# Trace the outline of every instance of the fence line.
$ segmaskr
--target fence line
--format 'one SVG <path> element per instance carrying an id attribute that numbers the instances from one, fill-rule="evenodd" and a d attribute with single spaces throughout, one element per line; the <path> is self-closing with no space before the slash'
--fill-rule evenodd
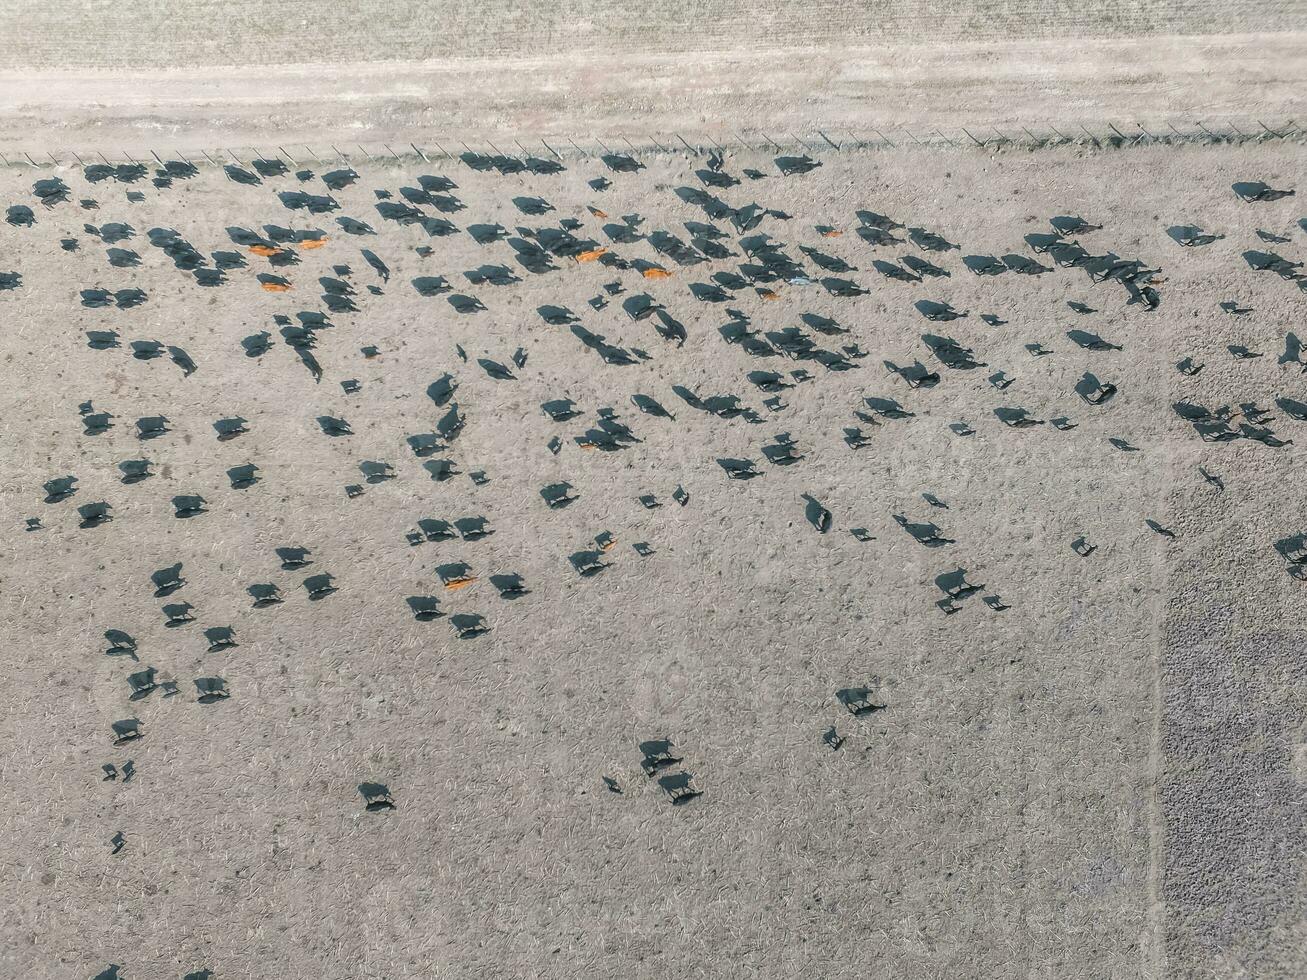
<path id="1" fill-rule="evenodd" d="M 694 133 L 689 141 L 681 134 L 620 134 L 603 138 L 598 135 L 531 137 L 524 143 L 513 137 L 440 139 L 430 138 L 397 146 L 393 143 L 294 145 L 237 146 L 202 149 L 198 151 L 150 150 L 150 155 L 161 167 L 167 159 L 199 164 L 248 166 L 253 159 L 284 159 L 294 166 L 352 164 L 365 159 L 370 163 L 449 160 L 465 154 L 554 158 L 597 157 L 612 154 L 681 154 L 789 152 L 815 153 L 921 147 L 964 149 L 1037 149 L 1066 146 L 1125 149 L 1141 145 L 1233 145 L 1262 142 L 1305 142 L 1307 134 L 1293 119 L 1269 124 L 1258 118 L 1208 123 L 1195 120 L 1144 125 L 1136 122 L 1119 127 L 1112 123 L 1047 125 L 1038 128 L 980 126 L 932 129 L 896 127 L 859 132 L 827 128 L 804 134 L 746 131 L 713 137 Z M 11 150 L 0 152 L 0 162 L 7 166 L 49 167 L 151 163 L 123 151 L 80 153 L 68 150 Z"/>

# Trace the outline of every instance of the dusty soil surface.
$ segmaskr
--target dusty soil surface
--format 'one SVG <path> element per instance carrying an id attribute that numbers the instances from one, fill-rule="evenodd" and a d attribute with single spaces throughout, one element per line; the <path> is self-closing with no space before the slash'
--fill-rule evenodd
<path id="1" fill-rule="evenodd" d="M 854 5 L 835 0 L 785 0 L 764 4 L 735 0 L 675 0 L 641 12 L 618 0 L 554 1 L 525 5 L 512 0 L 487 0 L 473 5 L 454 0 L 335 0 L 308 8 L 288 9 L 253 0 L 191 0 L 183 12 L 144 0 L 11 0 L 0 13 L 0 31 L 10 38 L 5 60 L 17 69 L 83 68 L 145 70 L 238 65 L 336 64 L 604 53 L 746 50 L 767 42 L 781 46 L 823 48 L 848 44 L 927 44 L 976 40 L 1193 37 L 1280 32 L 1302 26 L 1305 13 L 1300 0 L 1114 0 L 1095 6 L 1067 0 L 874 0 Z"/>
<path id="2" fill-rule="evenodd" d="M 557 174 L 403 162 L 329 189 L 321 172 L 244 177 L 206 167 L 194 175 L 15 168 L 1 174 L 0 325 L 3 561 L 0 588 L 8 805 L 0 819 L 4 975 L 36 977 L 693 977 L 1291 977 L 1307 970 L 1302 846 L 1305 758 L 1301 478 L 1307 383 L 1294 332 L 1304 329 L 1302 194 L 1248 204 L 1231 190 L 1237 180 L 1291 190 L 1303 174 L 1299 146 L 1121 151 L 829 153 L 811 173 L 783 176 L 770 156 L 728 156 L 715 176 L 705 157 L 650 155 L 636 173 L 575 157 Z M 646 775 L 641 743 L 662 739 L 678 761 Z M 1191 224 L 1221 238 L 1183 248 L 1167 230 Z M 623 304 L 645 294 L 663 310 L 635 320 Z M 1050 238 L 1057 215 L 1098 225 Z M 678 773 L 701 795 L 674 805 Z M 1285 261 L 1257 272 L 1250 249 Z"/>
<path id="3" fill-rule="evenodd" d="M 1246 132 L 1261 132 L 1257 119 L 1278 129 L 1307 115 L 1307 33 L 1273 35 L 1058 41 L 1039 39 L 822 48 L 767 47 L 686 53 L 649 51 L 558 56 L 535 52 L 518 57 L 424 62 L 182 68 L 160 71 L 0 70 L 0 152 L 73 162 L 72 151 L 84 158 L 190 154 L 227 148 L 331 157 L 333 145 L 353 155 L 357 143 L 445 147 L 457 153 L 464 142 L 485 153 L 488 143 L 516 153 L 515 140 L 538 152 L 541 138 L 557 144 L 639 146 L 719 143 L 735 147 L 802 140 L 824 147 L 823 133 L 839 143 L 887 138 L 908 145 L 937 131 L 969 145 L 963 127 L 981 139 L 1061 132 L 1079 137 L 1081 125 L 1106 136 L 1109 122 L 1124 132 L 1197 132 L 1196 121 L 1225 132 L 1229 121 Z"/>
<path id="4" fill-rule="evenodd" d="M 255 0 L 193 0 L 181 15 L 169 5 L 136 0 L 13 0 L 0 6 L 0 36 L 7 39 L 0 71 L 0 153 L 141 157 L 232 147 L 327 152 L 358 143 L 499 145 L 548 139 L 645 145 L 713 140 L 734 146 L 737 133 L 759 146 L 769 140 L 874 138 L 876 132 L 902 129 L 922 137 L 937 129 L 967 143 L 962 126 L 986 140 L 994 128 L 1011 136 L 1113 124 L 1130 133 L 1232 121 L 1255 132 L 1307 117 L 1307 6 L 1300 0 L 1208 3 L 1120 0 L 1092 5 L 1065 0 L 844 2 L 811 0 L 749 5 L 738 0 L 678 0 L 644 12 L 613 0 L 566 3 L 346 0 L 299 10 Z"/>

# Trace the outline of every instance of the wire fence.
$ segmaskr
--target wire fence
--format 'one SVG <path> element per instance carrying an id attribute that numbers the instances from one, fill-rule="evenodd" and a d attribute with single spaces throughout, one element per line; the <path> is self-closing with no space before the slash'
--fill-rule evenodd
<path id="1" fill-rule="evenodd" d="M 482 156 L 566 159 L 638 154 L 781 153 L 801 152 L 805 154 L 924 147 L 940 149 L 1037 149 L 1074 146 L 1107 150 L 1156 145 L 1232 145 L 1265 142 L 1307 143 L 1307 133 L 1293 120 L 1265 122 L 1260 119 L 1115 124 L 1111 123 L 1003 127 L 987 126 L 931 128 L 884 127 L 858 132 L 829 128 L 803 134 L 754 131 L 708 134 L 633 134 L 574 136 L 464 138 L 426 137 L 419 140 L 344 144 L 235 146 L 190 150 L 156 148 L 142 154 L 108 150 L 11 149 L 0 152 L 0 162 L 7 166 L 54 167 L 132 164 L 178 160 L 192 164 L 247 165 L 253 160 L 283 159 L 294 166 L 369 163 L 435 162 L 471 154 Z"/>

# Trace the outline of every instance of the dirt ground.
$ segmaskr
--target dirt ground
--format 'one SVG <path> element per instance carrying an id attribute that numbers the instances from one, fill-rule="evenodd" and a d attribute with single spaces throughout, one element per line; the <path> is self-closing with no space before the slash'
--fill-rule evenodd
<path id="1" fill-rule="evenodd" d="M 635 174 L 576 157 L 558 174 L 480 172 L 460 162 L 363 167 L 353 185 L 329 191 L 320 168 L 241 184 L 208 167 L 167 187 L 23 166 L 0 174 L 0 201 L 33 209 L 0 229 L 0 350 L 9 382 L 0 393 L 3 650 L 8 805 L 0 819 L 4 976 L 162 978 L 650 977 L 1293 977 L 1307 970 L 1303 825 L 1307 748 L 1303 585 L 1274 543 L 1300 533 L 1307 376 L 1293 354 L 1307 299 L 1294 280 L 1248 266 L 1250 248 L 1303 260 L 1302 197 L 1246 204 L 1231 183 L 1300 184 L 1302 147 L 1270 145 L 1101 152 L 830 152 L 811 173 L 783 177 L 770 156 L 727 156 L 731 188 L 704 187 L 705 157 L 649 155 Z M 1090 252 L 1141 260 L 1161 301 L 1155 311 L 1028 246 L 1060 214 L 1103 226 L 1069 235 Z M 566 220 L 603 261 L 554 256 L 536 273 L 518 259 Z M 1274 436 L 1205 442 L 1173 405 L 1201 405 Z M 866 240 L 858 209 L 940 236 L 958 249 Z M 423 174 L 453 181 L 415 206 L 453 234 L 383 218 Z M 690 244 L 689 221 L 715 224 L 726 258 L 656 248 L 659 230 Z M 746 267 L 767 235 L 802 268 L 773 282 Z M 963 257 L 1037 260 L 1052 271 L 974 275 Z M 872 265 L 926 260 L 948 275 L 900 282 Z M 647 776 L 640 743 L 670 739 L 678 763 Z M 925 336 L 951 337 L 984 367 L 948 367 Z M 644 293 L 678 325 L 627 316 L 622 302 Z M 938 576 L 961 569 L 980 590 L 945 603 Z M 703 794 L 677 806 L 659 780 L 680 772 Z M 479 517 L 494 533 L 469 539 L 430 522 Z M 1185 249 L 1166 231 L 1191 224 L 1225 237 Z M 1117 390 L 1097 406 L 1075 392 L 1086 371 Z M 146 301 L 123 309 L 82 291 L 136 289 Z M 58 177 L 70 198 L 45 208 L 32 185 Z M 943 545 L 923 546 L 896 518 L 938 526 Z M 214 270 L 227 252 L 244 261 L 207 287 L 188 266 Z M 321 214 L 286 208 L 299 190 L 336 202 Z M 794 326 L 828 357 L 786 357 Z M 150 666 L 160 687 L 133 701 L 128 677 Z M 367 810 L 361 784 L 385 785 L 395 807 Z M 518 241 L 475 242 L 470 226 L 498 223 Z M 137 718 L 145 737 L 115 745 L 112 723 Z M 922 299 L 969 314 L 945 323 L 923 318 Z M 455 403 L 464 426 L 421 448 Z M 859 688 L 877 709 L 856 715 L 836 693 Z M 148 458 L 153 476 L 125 484 L 121 462 Z M 506 266 L 510 282 L 472 284 L 467 271 Z M 551 509 L 540 491 L 565 481 L 576 501 Z M 751 231 L 731 225 L 753 201 L 770 210 Z M 256 608 L 250 586 L 277 585 L 284 602 Z M 460 562 L 476 581 L 445 586 L 437 569 Z M 758 477 L 732 480 L 720 460 L 751 460 Z M 541 404 L 571 398 L 578 416 L 555 422 Z M 162 606 L 185 602 L 194 620 L 169 628 Z M 459 616 L 483 616 L 488 632 L 459 639 Z M 230 697 L 201 702 L 203 679 L 222 678 Z M 311 599 L 305 581 L 324 572 L 338 591 Z M 916 388 L 885 363 L 939 374 Z M 134 651 L 106 654 L 112 629 L 134 637 Z M 275 549 L 299 547 L 312 563 L 287 569 Z M 302 313 L 326 313 L 331 326 L 297 333 Z M 440 276 L 451 290 L 422 296 L 413 281 Z M 548 305 L 573 310 L 578 326 L 545 321 Z M 570 559 L 588 552 L 606 568 L 583 576 Z M 158 341 L 160 357 L 134 358 L 131 341 Z M 219 440 L 214 422 L 236 418 L 246 432 Z M 113 519 L 97 524 L 77 508 L 100 501 Z M 1037 425 L 1005 425 L 1002 410 L 1025 409 Z M 456 313 L 453 295 L 475 296 L 484 311 Z M 634 395 L 653 397 L 671 418 L 641 412 Z M 1079 329 L 1111 346 L 1089 350 L 1067 335 Z M 506 598 L 496 577 L 512 575 L 528 590 Z M 205 499 L 199 514 L 175 516 L 186 495 Z M 180 562 L 180 589 L 151 576 Z M 339 217 L 365 222 L 376 234 L 348 235 Z M 151 437 L 136 421 L 157 415 L 167 430 Z M 258 274 L 284 278 L 288 291 L 262 290 Z M 691 187 L 725 202 L 713 218 Z M 771 353 L 736 337 L 741 319 Z M 699 301 L 716 274 L 727 298 Z M 232 648 L 203 631 L 232 628 Z M 867 291 L 842 297 L 834 276 Z"/>
<path id="2" fill-rule="evenodd" d="M 227 148 L 331 157 L 336 146 L 353 155 L 357 144 L 433 147 L 515 150 L 515 140 L 538 152 L 541 138 L 557 144 L 640 146 L 719 143 L 736 148 L 802 139 L 824 147 L 822 133 L 840 143 L 886 137 L 899 144 L 937 132 L 970 145 L 963 128 L 985 141 L 997 132 L 1020 139 L 1026 129 L 1046 137 L 1055 129 L 1079 137 L 1083 125 L 1107 137 L 1109 122 L 1125 133 L 1195 131 L 1197 122 L 1227 133 L 1230 122 L 1244 131 L 1261 132 L 1258 120 L 1282 129 L 1307 115 L 1307 30 L 1212 37 L 1091 38 L 1072 42 L 1035 38 L 865 46 L 847 42 L 827 47 L 764 45 L 692 52 L 647 50 L 552 55 L 536 50 L 521 55 L 421 62 L 172 68 L 166 71 L 0 68 L 0 153 L 73 162 L 73 151 L 85 158 L 215 153 Z"/>
<path id="3" fill-rule="evenodd" d="M 743 0 L 673 0 L 637 15 L 621 0 L 549 1 L 526 5 L 510 0 L 487 0 L 473 5 L 454 0 L 333 0 L 311 8 L 285 9 L 254 0 L 191 0 L 183 17 L 174 9 L 144 0 L 10 0 L 0 11 L 0 32 L 10 38 L 5 60 L 15 68 L 162 71 L 182 67 L 381 63 L 653 51 L 699 52 L 757 48 L 766 44 L 827 48 L 844 44 L 897 45 L 979 40 L 1194 37 L 1281 32 L 1303 27 L 1304 8 L 1297 0 L 1115 0 L 1097 7 L 1067 0 L 895 0 L 849 4 L 834 0 L 782 0 L 764 5 Z"/>
<path id="4" fill-rule="evenodd" d="M 352 154 L 356 145 L 497 144 L 512 152 L 514 139 L 536 150 L 540 139 L 641 146 L 748 142 L 870 140 L 880 131 L 907 145 L 938 130 L 964 143 L 1001 134 L 1106 131 L 1109 123 L 1130 134 L 1232 124 L 1257 134 L 1307 117 L 1307 6 L 1300 0 L 1118 0 L 1097 4 L 1052 0 L 898 0 L 854 4 L 827 0 L 791 0 L 757 5 L 739 0 L 677 0 L 643 12 L 615 0 L 521 4 L 515 0 L 341 0 L 294 10 L 257 0 L 190 0 L 182 17 L 170 5 L 138 0 L 11 0 L 0 7 L 6 58 L 0 64 L 0 154 L 37 160 L 188 154 L 232 148 L 330 155 L 333 144 Z"/>

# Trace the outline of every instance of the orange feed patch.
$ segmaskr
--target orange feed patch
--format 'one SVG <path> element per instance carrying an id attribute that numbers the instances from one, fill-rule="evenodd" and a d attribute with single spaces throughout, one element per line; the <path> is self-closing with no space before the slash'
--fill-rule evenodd
<path id="1" fill-rule="evenodd" d="M 275 292 L 283 292 L 288 291 L 292 288 L 290 283 L 267 282 L 263 282 L 260 287 L 266 291 Z"/>
<path id="2" fill-rule="evenodd" d="M 604 247 L 600 247 L 595 249 L 585 251 L 578 254 L 576 258 L 577 262 L 588 262 L 595 261 L 603 255 L 607 253 L 608 249 Z"/>
<path id="3" fill-rule="evenodd" d="M 663 279 L 671 277 L 671 273 L 667 270 L 655 267 L 646 269 L 641 272 L 645 279 Z"/>
<path id="4" fill-rule="evenodd" d="M 257 255 L 268 257 L 276 254 L 279 250 L 274 247 L 266 245 L 254 245 L 249 247 L 249 251 Z"/>

